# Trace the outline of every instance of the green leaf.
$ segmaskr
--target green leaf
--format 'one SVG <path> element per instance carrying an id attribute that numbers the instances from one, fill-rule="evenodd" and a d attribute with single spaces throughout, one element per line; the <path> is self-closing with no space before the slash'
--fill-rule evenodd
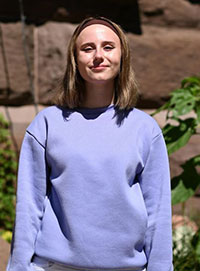
<path id="1" fill-rule="evenodd" d="M 196 254 L 198 260 L 200 263 L 200 229 L 198 229 L 198 230 L 193 237 L 192 242 L 191 242 Z"/>
<path id="2" fill-rule="evenodd" d="M 191 161 L 195 167 L 198 166 L 200 166 L 200 154 L 190 159 L 189 161 Z"/>
<path id="3" fill-rule="evenodd" d="M 197 116 L 198 123 L 200 123 L 200 100 L 198 103 L 197 101 L 194 109 Z"/>
<path id="4" fill-rule="evenodd" d="M 199 100 L 200 96 L 200 85 L 195 85 L 193 86 L 192 86 L 188 88 L 193 96 L 195 96 L 196 100 Z"/>
<path id="5" fill-rule="evenodd" d="M 193 77 L 188 77 L 183 80 L 182 79 L 181 86 L 182 88 L 185 87 L 192 85 L 197 85 L 195 84 L 200 85 L 200 77 L 196 76 L 191 76 Z"/>
<path id="6" fill-rule="evenodd" d="M 198 178 L 200 178 L 199 176 L 194 178 L 192 177 L 195 177 L 191 175 L 189 176 L 193 178 L 193 183 L 194 187 L 188 186 L 187 180 L 191 181 L 191 179 L 185 179 L 187 178 L 183 175 L 181 175 L 181 176 L 173 178 L 171 181 L 176 184 L 175 188 L 173 189 L 172 190 L 171 195 L 172 201 L 172 205 L 178 204 L 179 203 L 184 202 L 194 195 L 198 186 L 199 186 Z M 188 175 L 187 177 L 189 177 Z"/>
<path id="7" fill-rule="evenodd" d="M 15 215 L 15 205 L 16 173 L 17 168 L 16 155 L 14 151 L 12 150 L 11 146 L 9 126 L 8 122 L 3 118 L 2 114 L 0 114 L 0 228 L 9 229 L 11 230 L 13 226 Z"/>
<path id="8" fill-rule="evenodd" d="M 193 110 L 195 106 L 195 96 L 191 94 L 191 92 L 187 89 L 178 89 L 172 93 L 172 97 L 170 101 L 170 110 L 172 111 L 172 115 L 175 117 L 176 117 L 187 114 Z"/>
<path id="9" fill-rule="evenodd" d="M 184 164 L 182 165 L 183 171 L 180 175 L 175 177 L 171 180 L 172 196 L 172 205 L 186 201 L 189 198 L 194 195 L 196 191 L 200 185 L 200 176 L 197 171 L 195 167 L 200 166 L 200 155 L 197 155 L 189 160 Z"/>
<path id="10" fill-rule="evenodd" d="M 189 118 L 185 120 L 184 121 L 179 119 L 179 124 L 178 126 L 174 126 L 170 124 L 168 124 L 164 127 L 163 128 L 163 133 L 166 143 L 169 155 L 182 147 L 186 145 L 192 135 L 196 133 L 196 128 L 197 124 L 195 119 L 191 118 Z"/>
<path id="11" fill-rule="evenodd" d="M 3 114 L 0 113 L 0 129 L 4 128 L 8 128 L 9 127 L 9 123 L 4 119 Z"/>

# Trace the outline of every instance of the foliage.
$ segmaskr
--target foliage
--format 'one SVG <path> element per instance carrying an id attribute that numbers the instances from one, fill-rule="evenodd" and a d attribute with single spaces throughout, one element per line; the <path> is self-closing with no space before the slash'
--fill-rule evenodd
<path id="1" fill-rule="evenodd" d="M 185 146 L 193 135 L 198 135 L 199 137 L 198 129 L 200 126 L 200 77 L 194 76 L 183 79 L 181 83 L 181 88 L 175 90 L 171 93 L 171 97 L 169 101 L 153 113 L 152 115 L 156 114 L 163 110 L 167 110 L 167 117 L 166 115 L 167 124 L 163 128 L 163 133 L 166 142 L 169 155 L 176 151 Z M 172 204 L 175 204 L 186 201 L 189 198 L 194 195 L 197 190 L 200 186 L 200 176 L 196 168 L 200 166 L 200 154 L 188 160 L 181 166 L 183 170 L 181 174 L 175 177 L 171 180 L 172 186 Z M 189 118 L 187 114 L 191 115 Z"/>
<path id="2" fill-rule="evenodd" d="M 179 227 L 173 231 L 173 249 L 174 267 L 174 271 L 199 271 L 200 269 L 200 229 L 198 232 L 194 233 L 191 229 L 191 228 L 185 225 L 181 227 Z"/>
<path id="3" fill-rule="evenodd" d="M 2 231 L 1 230 L 0 235 L 2 238 L 3 239 L 8 242 L 11 243 L 12 239 L 12 232 L 10 231 Z"/>
<path id="4" fill-rule="evenodd" d="M 200 126 L 200 77 L 195 76 L 184 79 L 181 83 L 181 88 L 174 90 L 171 94 L 170 100 L 151 115 L 154 115 L 163 110 L 167 110 L 166 124 L 163 128 L 163 135 L 164 135 L 169 155 L 178 150 L 186 145 L 192 136 L 199 136 L 198 130 Z M 187 225 L 183 225 L 173 230 L 173 247 L 174 271 L 195 271 L 200 270 L 200 228 L 196 233 L 187 227 Z M 200 154 L 191 158 L 181 165 L 182 171 L 180 175 L 176 176 L 171 180 L 172 194 L 172 204 L 182 203 L 183 207 L 185 201 L 189 198 L 194 195 L 197 190 L 200 186 L 200 176 L 196 168 L 200 166 Z"/>
<path id="5" fill-rule="evenodd" d="M 13 226 L 14 222 L 15 212 L 15 204 L 16 182 L 16 172 L 17 168 L 16 155 L 12 148 L 10 138 L 9 130 L 9 126 L 8 122 L 7 122 L 0 113 L 0 228 L 7 230 L 11 230 Z"/>

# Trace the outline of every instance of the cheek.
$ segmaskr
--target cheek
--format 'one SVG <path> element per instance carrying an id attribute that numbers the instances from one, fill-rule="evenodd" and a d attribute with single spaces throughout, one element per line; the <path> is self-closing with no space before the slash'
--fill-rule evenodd
<path id="1" fill-rule="evenodd" d="M 83 77 L 84 79 L 85 75 L 85 69 L 84 65 L 81 64 L 83 63 L 78 62 L 77 64 L 78 70 L 82 78 Z"/>
<path id="2" fill-rule="evenodd" d="M 84 70 L 86 65 L 85 64 L 85 63 L 82 58 L 78 57 L 77 58 L 77 66 L 80 73 L 81 75 Z"/>
<path id="3" fill-rule="evenodd" d="M 90 54 L 83 54 L 79 53 L 81 54 L 77 55 L 77 63 L 82 63 L 80 64 L 84 65 L 88 64 L 91 58 Z"/>
<path id="4" fill-rule="evenodd" d="M 119 51 L 114 54 L 116 55 L 113 55 L 112 59 L 113 57 L 113 63 L 118 67 L 120 67 L 121 63 L 121 51 Z"/>
<path id="5" fill-rule="evenodd" d="M 79 69 L 83 70 L 87 70 L 85 69 L 89 66 L 90 62 L 90 59 L 88 57 L 84 56 L 85 57 L 79 56 L 77 59 L 77 63 L 79 71 L 81 70 Z"/>
<path id="6" fill-rule="evenodd" d="M 87 68 L 88 66 L 85 60 L 84 58 L 84 60 L 80 58 L 78 59 L 77 60 L 77 67 L 80 74 L 83 79 L 86 80 L 87 78 L 88 71 Z"/>
<path id="7" fill-rule="evenodd" d="M 120 71 L 121 65 L 121 57 L 117 56 L 114 61 L 115 66 L 116 70 Z"/>

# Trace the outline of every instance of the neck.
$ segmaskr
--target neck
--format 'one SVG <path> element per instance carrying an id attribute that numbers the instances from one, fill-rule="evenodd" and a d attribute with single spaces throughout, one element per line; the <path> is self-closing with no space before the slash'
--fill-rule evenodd
<path id="1" fill-rule="evenodd" d="M 110 82 L 105 85 L 106 84 L 94 84 L 87 82 L 85 84 L 84 99 L 82 105 L 83 107 L 92 108 L 104 107 L 110 105 L 114 100 L 114 82 Z"/>

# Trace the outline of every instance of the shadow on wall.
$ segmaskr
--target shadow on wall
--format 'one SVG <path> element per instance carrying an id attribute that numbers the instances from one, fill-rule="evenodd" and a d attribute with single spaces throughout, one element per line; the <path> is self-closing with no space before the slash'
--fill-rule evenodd
<path id="1" fill-rule="evenodd" d="M 22 1 L 24 7 L 24 11 L 26 23 L 30 24 L 41 25 L 48 21 L 54 21 L 75 23 L 79 23 L 83 19 L 88 16 L 93 16 L 98 15 L 107 17 L 114 21 L 122 26 L 125 31 L 130 32 L 137 34 L 141 34 L 141 26 L 140 21 L 138 0 L 103 0 L 99 1 L 83 0 L 73 0 L 69 1 L 63 0 L 43 0 L 42 2 L 39 0 L 31 1 L 33 0 Z M 1 0 L 0 17 L 0 22 L 15 22 L 20 20 L 20 14 L 19 1 L 5 0 Z"/>

